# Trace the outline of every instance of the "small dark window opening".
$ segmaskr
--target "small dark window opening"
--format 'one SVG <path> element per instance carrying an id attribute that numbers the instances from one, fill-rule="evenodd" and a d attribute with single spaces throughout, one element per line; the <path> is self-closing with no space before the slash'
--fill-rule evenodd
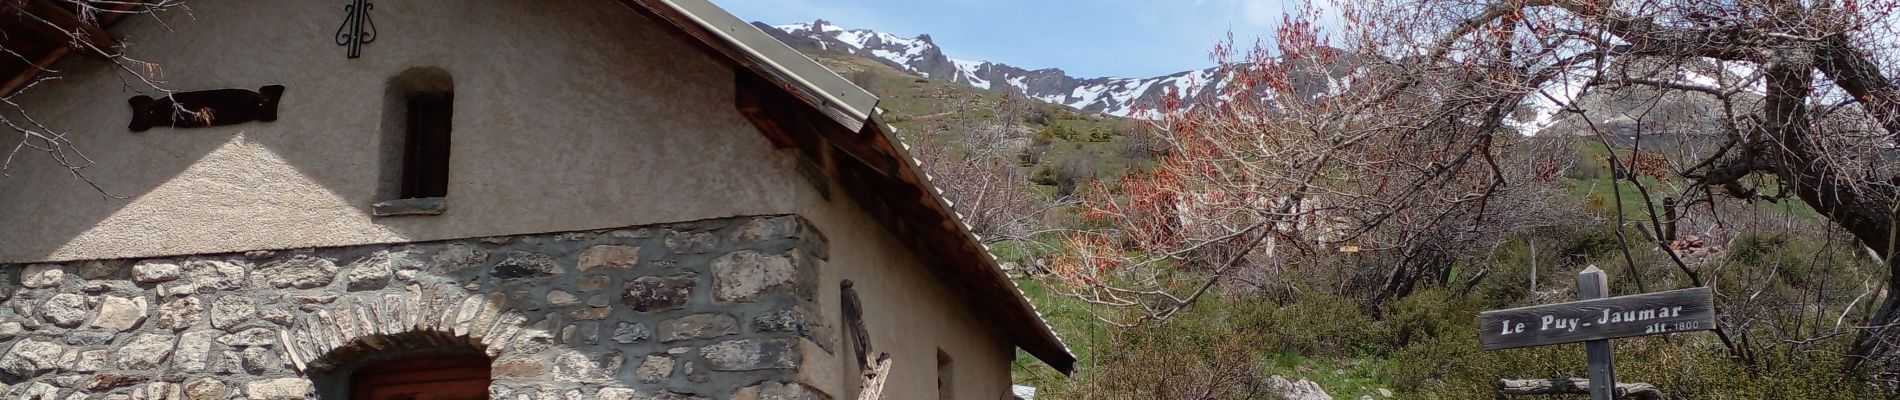
<path id="1" fill-rule="evenodd" d="M 453 114 L 454 81 L 446 70 L 436 67 L 413 67 L 405 70 L 390 79 L 384 99 L 379 150 L 379 177 L 375 191 L 377 202 L 371 206 L 372 215 L 381 217 L 396 216 L 439 215 L 445 213 L 448 188 Z"/>
<path id="2" fill-rule="evenodd" d="M 453 91 L 426 91 L 409 94 L 406 99 L 406 119 L 402 158 L 403 162 L 400 194 L 402 199 L 431 198 L 447 197 L 448 175 L 451 124 L 453 109 Z"/>
<path id="3" fill-rule="evenodd" d="M 941 400 L 950 400 L 955 399 L 954 390 L 955 385 L 953 371 L 953 361 L 951 357 L 941 349 L 938 349 L 937 356 L 937 376 L 938 398 Z"/>

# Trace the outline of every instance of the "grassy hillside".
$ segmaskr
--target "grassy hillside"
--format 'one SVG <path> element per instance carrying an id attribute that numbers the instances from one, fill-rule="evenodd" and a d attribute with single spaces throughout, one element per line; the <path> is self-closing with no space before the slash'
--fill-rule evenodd
<path id="1" fill-rule="evenodd" d="M 1269 298 L 1222 287 L 1171 320 L 1130 327 L 1109 325 L 1099 319 L 1127 311 L 1066 297 L 1060 281 L 1031 277 L 1016 281 L 1077 357 L 1078 373 L 1063 377 L 1024 352 L 1013 365 L 1016 382 L 1039 387 L 1039 399 L 1190 398 L 1273 399 L 1263 384 L 1276 375 L 1315 382 L 1334 398 L 1409 398 L 1442 399 L 1497 398 L 1496 379 L 1584 376 L 1579 344 L 1491 352 L 1481 350 L 1471 320 L 1479 311 L 1548 303 L 1572 297 L 1576 271 L 1593 264 L 1612 272 L 1614 293 L 1635 293 L 1638 280 L 1655 288 L 1684 286 L 1669 257 L 1630 226 L 1615 223 L 1619 209 L 1628 224 L 1645 223 L 1664 195 L 1679 194 L 1686 185 L 1661 173 L 1637 178 L 1653 197 L 1646 203 L 1632 182 L 1613 178 L 1606 156 L 1628 160 L 1632 152 L 1607 146 L 1593 136 L 1552 134 L 1532 138 L 1575 151 L 1576 162 L 1558 178 L 1565 189 L 1550 199 L 1557 207 L 1578 207 L 1591 218 L 1507 241 L 1491 251 L 1458 259 L 1450 282 L 1467 282 L 1466 273 L 1490 274 L 1470 285 L 1437 284 L 1368 312 L 1361 300 L 1319 283 L 1338 277 L 1302 277 L 1287 298 Z M 1729 326 L 1756 360 L 1739 362 L 1709 333 L 1616 341 L 1619 378 L 1655 384 L 1674 398 L 1749 398 L 1830 399 L 1869 398 L 1883 393 L 1833 369 L 1848 336 L 1825 332 L 1855 299 L 1861 281 L 1881 273 L 1850 241 L 1827 233 L 1826 221 L 1797 201 L 1723 204 L 1723 213 L 1748 217 L 1721 220 L 1726 238 L 1708 238 L 1711 246 L 1690 262 L 1723 294 L 1750 293 L 1751 297 L 1721 300 L 1728 318 L 1748 318 L 1762 323 Z M 1062 186 L 1093 178 L 1111 178 L 1159 158 L 1139 122 L 1011 97 L 1002 93 L 921 78 L 868 58 L 841 54 L 811 54 L 813 58 L 880 96 L 888 119 L 911 146 L 957 155 L 937 162 L 992 156 L 1019 170 L 1046 202 L 1062 196 Z M 1064 250 L 1059 232 L 990 245 L 1003 261 L 1028 264 Z M 1363 260 L 1344 257 L 1315 259 L 1322 274 L 1364 269 Z M 1048 228 L 1072 228 L 1078 223 L 1072 208 L 1056 208 L 1040 223 Z M 1633 242 L 1626 252 L 1618 236 Z"/>
<path id="2" fill-rule="evenodd" d="M 807 55 L 880 97 L 879 107 L 886 110 L 885 118 L 896 127 L 901 138 L 915 146 L 926 145 L 960 154 L 966 151 L 965 136 L 981 129 L 1003 129 L 1001 139 L 1008 142 L 1013 151 L 995 156 L 1006 157 L 1030 173 L 1044 195 L 1055 195 L 1057 191 L 1054 174 L 1067 163 L 1083 176 L 1116 177 L 1129 167 L 1151 160 L 1152 156 L 1139 154 L 1139 127 L 1136 121 L 1027 99 L 995 91 L 982 90 L 962 84 L 932 80 L 893 68 L 874 59 L 848 54 L 821 52 Z"/>

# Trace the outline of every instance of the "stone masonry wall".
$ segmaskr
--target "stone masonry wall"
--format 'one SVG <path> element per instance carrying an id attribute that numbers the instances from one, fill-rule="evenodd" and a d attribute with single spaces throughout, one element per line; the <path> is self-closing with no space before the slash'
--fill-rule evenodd
<path id="1" fill-rule="evenodd" d="M 492 361 L 491 399 L 827 399 L 824 393 L 795 382 L 802 351 L 832 351 L 837 336 L 815 317 L 816 276 L 827 256 L 825 240 L 802 219 L 792 216 L 736 218 L 619 229 L 417 243 L 206 255 L 153 260 L 115 260 L 0 266 L 0 399 L 347 399 L 349 372 L 381 360 L 434 353 L 485 353 Z"/>

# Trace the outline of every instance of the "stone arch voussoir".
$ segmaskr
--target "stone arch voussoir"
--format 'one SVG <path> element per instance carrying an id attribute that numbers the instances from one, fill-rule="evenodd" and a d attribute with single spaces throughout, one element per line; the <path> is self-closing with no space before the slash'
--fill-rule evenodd
<path id="1" fill-rule="evenodd" d="M 472 292 L 450 283 L 431 284 L 411 284 L 399 292 L 371 292 L 353 293 L 303 314 L 279 334 L 281 354 L 299 373 L 327 372 L 375 358 L 434 350 L 464 349 L 482 352 L 492 359 L 502 356 L 512 347 L 510 342 L 518 337 L 530 341 L 547 336 L 545 332 L 521 334 L 530 329 L 521 325 L 529 318 L 507 308 L 505 294 Z"/>

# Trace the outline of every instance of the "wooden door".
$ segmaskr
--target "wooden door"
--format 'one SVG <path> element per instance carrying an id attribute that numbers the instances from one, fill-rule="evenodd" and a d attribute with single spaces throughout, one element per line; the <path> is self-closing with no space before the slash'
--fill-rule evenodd
<path id="1" fill-rule="evenodd" d="M 351 376 L 352 400 L 478 400 L 487 399 L 490 376 L 490 359 L 481 355 L 459 355 L 455 356 L 428 356 L 388 361 L 360 369 Z"/>

